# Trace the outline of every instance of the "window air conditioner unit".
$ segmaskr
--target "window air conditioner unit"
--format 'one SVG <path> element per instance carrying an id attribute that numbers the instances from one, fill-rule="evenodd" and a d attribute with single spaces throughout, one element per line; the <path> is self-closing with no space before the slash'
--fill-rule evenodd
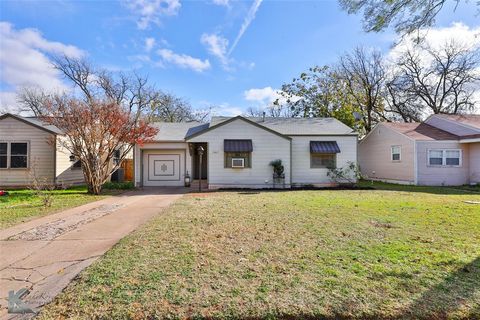
<path id="1" fill-rule="evenodd" d="M 244 159 L 242 158 L 232 158 L 232 168 L 244 168 Z"/>

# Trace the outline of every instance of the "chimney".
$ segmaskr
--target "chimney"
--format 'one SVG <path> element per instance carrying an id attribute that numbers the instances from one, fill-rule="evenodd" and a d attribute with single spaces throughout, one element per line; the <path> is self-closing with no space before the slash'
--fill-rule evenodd
<path id="1" fill-rule="evenodd" d="M 263 111 L 263 117 L 262 122 L 265 122 L 265 119 L 266 113 L 267 112 Z"/>

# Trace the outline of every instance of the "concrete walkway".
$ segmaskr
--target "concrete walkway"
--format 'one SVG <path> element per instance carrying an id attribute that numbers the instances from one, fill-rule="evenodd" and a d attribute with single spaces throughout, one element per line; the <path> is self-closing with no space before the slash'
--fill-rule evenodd
<path id="1" fill-rule="evenodd" d="M 33 308 L 37 308 L 49 302 L 66 287 L 71 280 L 81 271 L 102 255 L 122 238 L 137 228 L 188 191 L 183 188 L 145 188 L 144 190 L 132 191 L 40 218 L 18 225 L 0 231 L 0 318 L 9 318 L 15 316 L 7 314 L 7 297 L 10 290 L 17 291 L 22 288 L 27 288 L 31 292 L 21 300 Z"/>

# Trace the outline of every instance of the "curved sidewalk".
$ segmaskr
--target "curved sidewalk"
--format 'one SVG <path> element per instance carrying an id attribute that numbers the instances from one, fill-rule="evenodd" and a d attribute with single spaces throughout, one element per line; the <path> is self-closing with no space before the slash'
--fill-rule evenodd
<path id="1" fill-rule="evenodd" d="M 156 215 L 188 191 L 183 188 L 146 188 L 142 190 L 132 191 L 40 218 L 18 225 L 0 231 L 0 318 L 15 318 L 15 315 L 7 314 L 7 301 L 8 293 L 11 289 L 16 292 L 22 288 L 27 288 L 30 292 L 23 300 L 30 308 L 38 308 L 49 302 L 66 287 L 71 280 L 81 271 L 102 255 L 122 238 Z"/>

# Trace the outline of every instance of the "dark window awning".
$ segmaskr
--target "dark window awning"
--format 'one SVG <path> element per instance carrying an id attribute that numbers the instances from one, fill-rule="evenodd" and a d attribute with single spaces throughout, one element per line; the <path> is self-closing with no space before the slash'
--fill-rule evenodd
<path id="1" fill-rule="evenodd" d="M 253 151 L 252 140 L 224 140 L 224 152 L 251 152 Z"/>
<path id="2" fill-rule="evenodd" d="M 336 141 L 310 141 L 310 153 L 325 154 L 340 153 L 340 149 Z"/>

